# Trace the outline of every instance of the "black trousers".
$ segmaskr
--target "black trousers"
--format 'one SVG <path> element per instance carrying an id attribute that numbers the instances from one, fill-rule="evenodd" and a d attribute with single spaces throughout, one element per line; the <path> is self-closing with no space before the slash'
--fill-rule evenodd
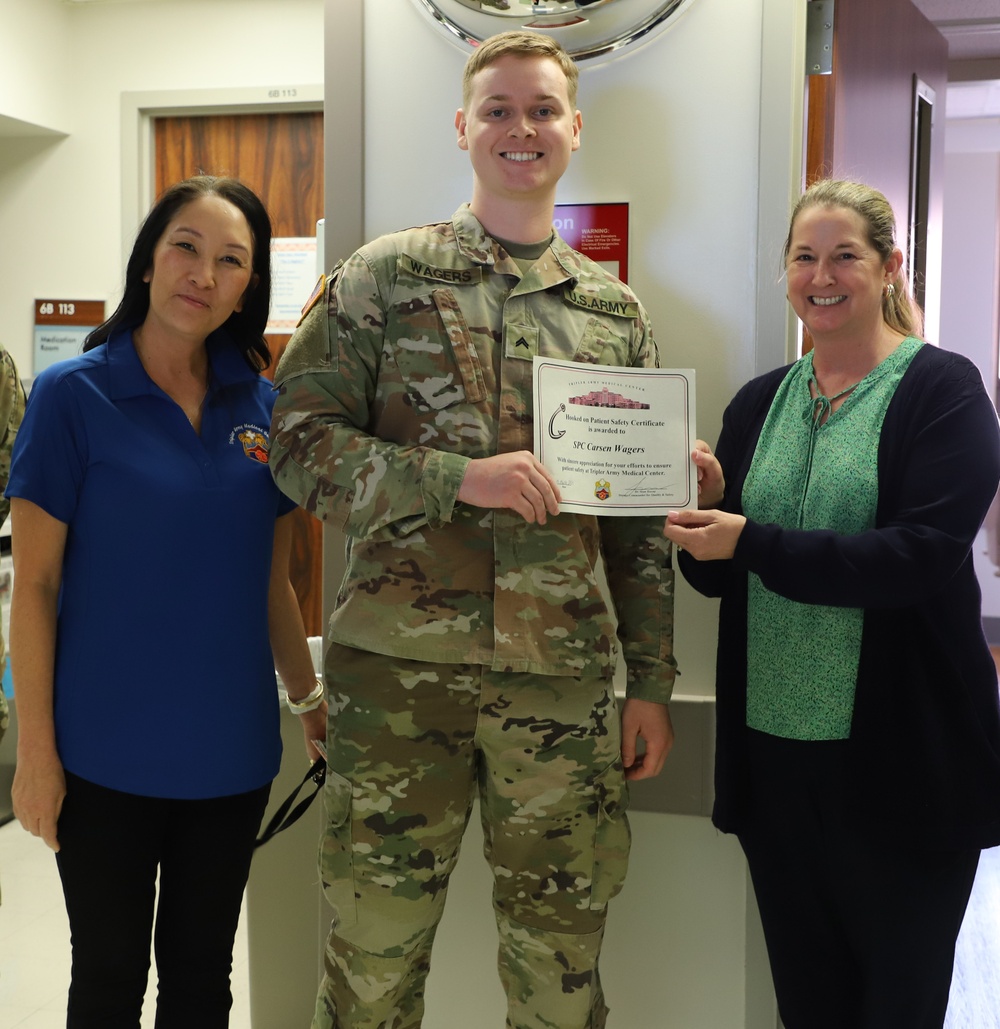
<path id="1" fill-rule="evenodd" d="M 847 745 L 845 741 L 815 742 L 786 740 L 749 730 L 751 806 L 740 841 L 746 854 L 762 920 L 780 1013 L 786 1029 L 941 1029 L 946 1013 L 957 938 L 972 889 L 980 854 L 978 849 L 930 850 L 888 842 L 863 827 L 853 814 L 844 791 Z"/>
<path id="2" fill-rule="evenodd" d="M 155 950 L 158 978 L 156 1029 L 221 1029 L 228 1025 L 233 942 L 256 836 L 271 787 L 267 786 L 246 794 L 205 800 L 170 800 L 137 796 L 102 787 L 67 773 L 67 793 L 58 825 L 60 848 L 57 856 L 72 936 L 72 970 L 67 1019 L 67 1029 L 138 1029 L 147 980 L 155 911 Z"/>

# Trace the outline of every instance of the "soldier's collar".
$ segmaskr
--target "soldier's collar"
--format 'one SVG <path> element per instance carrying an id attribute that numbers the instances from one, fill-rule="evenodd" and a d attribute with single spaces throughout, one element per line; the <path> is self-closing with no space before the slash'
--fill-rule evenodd
<path id="1" fill-rule="evenodd" d="M 480 264 L 491 265 L 495 264 L 494 249 L 495 240 L 488 233 L 473 213 L 468 203 L 464 203 L 453 215 L 452 224 L 459 250 L 467 258 Z M 556 260 L 567 276 L 575 280 L 579 278 L 581 270 L 579 255 L 560 238 L 557 231 L 553 230 L 553 235 L 549 248 Z"/>

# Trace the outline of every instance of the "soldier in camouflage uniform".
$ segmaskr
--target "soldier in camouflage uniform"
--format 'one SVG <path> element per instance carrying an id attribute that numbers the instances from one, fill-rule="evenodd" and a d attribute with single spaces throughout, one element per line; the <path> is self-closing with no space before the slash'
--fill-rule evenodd
<path id="1" fill-rule="evenodd" d="M 10 502 L 3 494 L 8 478 L 14 440 L 24 413 L 25 397 L 13 360 L 5 348 L 0 347 L 0 524 L 5 520 L 9 512 Z M 0 687 L 0 742 L 9 726 L 9 713 L 7 700 L 2 687 Z M 4 638 L 0 632 L 0 676 L 6 667 L 6 658 Z"/>
<path id="2" fill-rule="evenodd" d="M 459 146 L 471 152 L 474 198 L 448 221 L 385 236 L 364 247 L 334 271 L 307 311 L 278 369 L 270 463 L 281 489 L 347 534 L 347 569 L 332 618 L 325 678 L 331 691 L 326 802 L 330 822 L 321 845 L 322 880 L 335 912 L 314 1029 L 413 1029 L 420 1026 L 431 946 L 463 834 L 477 793 L 491 868 L 509 1029 L 600 1029 L 607 1019 L 597 966 L 608 900 L 622 887 L 629 849 L 626 779 L 657 775 L 673 739 L 667 708 L 673 681 L 672 630 L 673 573 L 660 519 L 560 515 L 558 486 L 532 453 L 532 359 L 535 354 L 620 366 L 655 367 L 658 357 L 645 312 L 629 288 L 562 242 L 551 230 L 556 184 L 579 140 L 575 66 L 558 44 L 536 33 L 505 33 L 482 44 L 466 66 L 464 105 L 456 117 Z M 619 722 L 612 684 L 618 632 L 628 669 L 628 696 Z M 613 605 L 598 585 L 605 563 Z"/>
<path id="3" fill-rule="evenodd" d="M 9 474 L 12 448 L 16 434 L 24 413 L 25 397 L 13 360 L 5 348 L 0 347 L 0 523 L 6 520 L 11 503 L 3 494 Z M 0 687 L 0 741 L 9 725 L 9 713 L 6 697 Z M 5 643 L 0 632 L 0 675 L 4 670 L 6 664 Z"/>

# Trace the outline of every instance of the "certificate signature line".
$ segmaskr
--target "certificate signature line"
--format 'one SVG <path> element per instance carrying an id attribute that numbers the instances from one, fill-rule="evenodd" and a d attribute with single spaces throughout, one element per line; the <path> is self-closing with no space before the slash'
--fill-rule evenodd
<path id="1" fill-rule="evenodd" d="M 643 476 L 639 481 L 625 488 L 620 488 L 618 492 L 622 496 L 634 496 L 639 494 L 642 490 L 646 481 L 647 477 Z M 667 496 L 673 496 L 677 488 L 675 483 L 666 483 L 663 488 L 667 491 Z"/>

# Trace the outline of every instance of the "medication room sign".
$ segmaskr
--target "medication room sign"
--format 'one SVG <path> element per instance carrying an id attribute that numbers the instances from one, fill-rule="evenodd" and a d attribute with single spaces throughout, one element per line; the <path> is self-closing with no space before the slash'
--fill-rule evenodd
<path id="1" fill-rule="evenodd" d="M 32 373 L 36 375 L 55 362 L 79 354 L 87 334 L 105 320 L 105 301 L 50 299 L 35 300 L 34 319 L 34 344 Z"/>

